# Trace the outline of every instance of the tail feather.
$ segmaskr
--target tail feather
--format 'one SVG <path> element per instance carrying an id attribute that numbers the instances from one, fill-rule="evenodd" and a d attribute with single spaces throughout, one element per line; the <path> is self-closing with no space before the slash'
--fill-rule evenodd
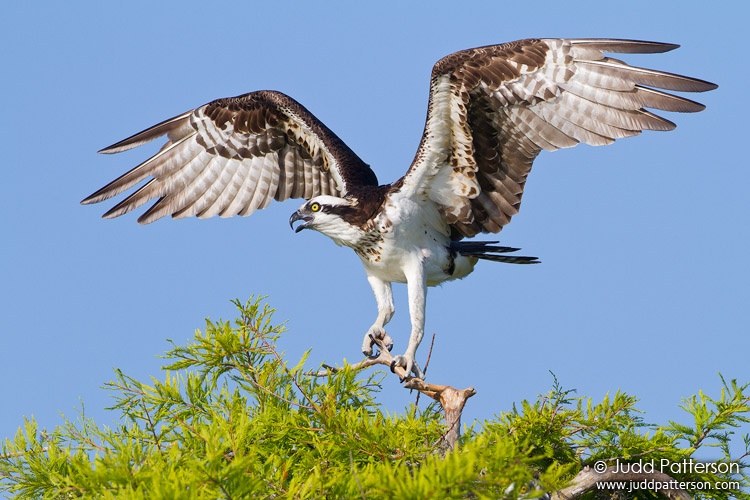
<path id="1" fill-rule="evenodd" d="M 456 242 L 451 242 L 451 249 L 461 255 L 496 262 L 500 262 L 516 264 L 534 264 L 542 262 L 537 257 L 500 255 L 498 254 L 511 253 L 520 250 L 519 248 L 500 246 L 496 246 L 497 241 L 467 241 L 465 242 L 460 241 Z"/>

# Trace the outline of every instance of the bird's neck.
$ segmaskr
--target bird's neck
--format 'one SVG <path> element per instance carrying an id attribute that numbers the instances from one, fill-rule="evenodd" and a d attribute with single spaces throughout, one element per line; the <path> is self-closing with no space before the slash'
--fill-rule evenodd
<path id="1" fill-rule="evenodd" d="M 334 226 L 325 226 L 316 228 L 318 231 L 332 239 L 338 246 L 346 246 L 356 249 L 365 236 L 366 234 L 360 227 L 348 224 L 338 224 Z"/>

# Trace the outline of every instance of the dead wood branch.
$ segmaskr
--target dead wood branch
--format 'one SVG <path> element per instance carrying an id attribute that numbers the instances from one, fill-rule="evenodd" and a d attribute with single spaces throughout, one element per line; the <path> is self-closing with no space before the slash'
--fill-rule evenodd
<path id="1" fill-rule="evenodd" d="M 446 426 L 446 431 L 440 444 L 440 448 L 443 453 L 454 449 L 460 435 L 460 423 L 462 412 L 468 399 L 477 393 L 473 387 L 462 390 L 458 390 L 450 386 L 428 383 L 407 373 L 403 367 L 393 365 L 393 357 L 382 340 L 374 339 L 379 351 L 377 356 L 370 357 L 358 363 L 350 365 L 351 369 L 357 370 L 376 365 L 388 366 L 394 374 L 398 376 L 400 381 L 404 381 L 404 388 L 415 390 L 439 402 L 444 410 Z M 324 365 L 325 369 L 313 374 L 317 376 L 325 376 L 339 369 L 335 367 Z"/>
<path id="2" fill-rule="evenodd" d="M 586 493 L 596 488 L 598 483 L 611 481 L 637 483 L 644 481 L 653 481 L 665 487 L 661 489 L 657 489 L 658 493 L 671 500 L 692 500 L 692 496 L 687 491 L 677 488 L 668 488 L 666 486 L 679 483 L 668 475 L 658 471 L 637 473 L 615 471 L 615 467 L 608 467 L 602 472 L 597 472 L 592 468 L 587 466 L 578 473 L 569 486 L 551 495 L 551 500 L 571 500 L 579 498 Z M 607 491 L 602 488 L 601 492 Z"/>

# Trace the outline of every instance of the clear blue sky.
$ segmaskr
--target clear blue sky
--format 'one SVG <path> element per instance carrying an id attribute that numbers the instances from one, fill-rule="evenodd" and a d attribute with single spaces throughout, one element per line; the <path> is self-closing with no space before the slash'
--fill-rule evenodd
<path id="1" fill-rule="evenodd" d="M 167 219 L 142 228 L 131 215 L 107 222 L 99 217 L 111 204 L 80 206 L 78 201 L 147 157 L 154 146 L 114 156 L 96 155 L 97 150 L 164 119 L 217 98 L 266 88 L 293 95 L 335 131 L 388 183 L 401 176 L 413 157 L 424 123 L 430 68 L 438 58 L 456 50 L 533 36 L 620 37 L 680 43 L 683 48 L 666 54 L 624 58 L 637 64 L 715 81 L 719 90 L 696 97 L 709 108 L 696 115 L 667 115 L 679 125 L 673 133 L 650 133 L 603 148 L 580 147 L 539 157 L 529 180 L 521 212 L 499 237 L 544 261 L 541 266 L 480 265 L 472 276 L 428 292 L 426 356 L 430 333 L 438 333 L 428 379 L 478 391 L 465 410 L 467 421 L 486 418 L 549 389 L 553 371 L 564 386 L 598 399 L 617 388 L 639 396 L 648 421 L 684 420 L 679 401 L 701 388 L 715 395 L 720 385 L 717 373 L 749 382 L 750 180 L 746 151 L 748 66 L 746 53 L 747 5 L 737 1 L 734 12 L 704 2 L 550 3 L 466 2 L 261 2 L 134 2 L 63 2 L 35 8 L 24 2 L 5 3 L 0 12 L 0 39 L 3 48 L 2 107 L 2 244 L 0 248 L 0 309 L 2 313 L 0 437 L 11 436 L 27 415 L 51 429 L 84 402 L 87 414 L 104 423 L 111 423 L 110 396 L 99 387 L 113 377 L 113 367 L 141 379 L 161 377 L 159 356 L 168 348 L 167 337 L 184 343 L 207 318 L 234 318 L 230 299 L 265 293 L 290 331 L 282 343 L 292 361 L 311 347 L 310 365 L 358 360 L 361 337 L 376 315 L 375 303 L 357 256 L 315 232 L 292 233 L 286 221 L 300 202 L 278 204 L 249 218 L 174 221 Z M 396 289 L 397 312 L 389 331 L 402 351 L 409 333 L 405 289 Z M 387 379 L 380 401 L 395 412 L 413 399 L 394 379 Z"/>

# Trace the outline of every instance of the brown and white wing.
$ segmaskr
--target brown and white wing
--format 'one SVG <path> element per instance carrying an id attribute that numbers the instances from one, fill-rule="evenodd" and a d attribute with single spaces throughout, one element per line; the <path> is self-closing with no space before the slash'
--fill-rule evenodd
<path id="1" fill-rule="evenodd" d="M 533 161 L 542 149 L 553 151 L 579 144 L 606 145 L 619 138 L 636 135 L 645 130 L 673 130 L 673 123 L 650 112 L 646 108 L 680 112 L 695 112 L 704 109 L 703 105 L 659 90 L 698 92 L 714 89 L 716 85 L 704 81 L 668 73 L 635 67 L 605 56 L 605 52 L 634 53 L 655 53 L 673 50 L 677 45 L 640 41 L 600 39 L 530 39 L 458 52 L 441 59 L 433 68 L 426 126 L 414 162 L 397 188 L 425 194 L 439 206 L 442 217 L 451 227 L 454 238 L 469 237 L 481 232 L 498 232 L 518 212 L 525 182 Z"/>
<path id="2" fill-rule="evenodd" d="M 247 215 L 265 207 L 273 200 L 282 201 L 291 198 L 309 198 L 322 194 L 342 196 L 353 188 L 365 185 L 378 185 L 373 171 L 331 131 L 299 103 L 282 93 L 270 91 L 259 91 L 232 98 L 220 99 L 170 119 L 100 151 L 104 153 L 116 153 L 130 149 L 166 135 L 168 140 L 157 154 L 83 200 L 84 204 L 100 202 L 121 193 L 148 178 L 146 183 L 106 213 L 105 218 L 116 217 L 131 211 L 152 199 L 158 200 L 138 219 L 138 223 L 149 223 L 167 215 L 177 218 L 195 215 L 199 217 Z"/>

